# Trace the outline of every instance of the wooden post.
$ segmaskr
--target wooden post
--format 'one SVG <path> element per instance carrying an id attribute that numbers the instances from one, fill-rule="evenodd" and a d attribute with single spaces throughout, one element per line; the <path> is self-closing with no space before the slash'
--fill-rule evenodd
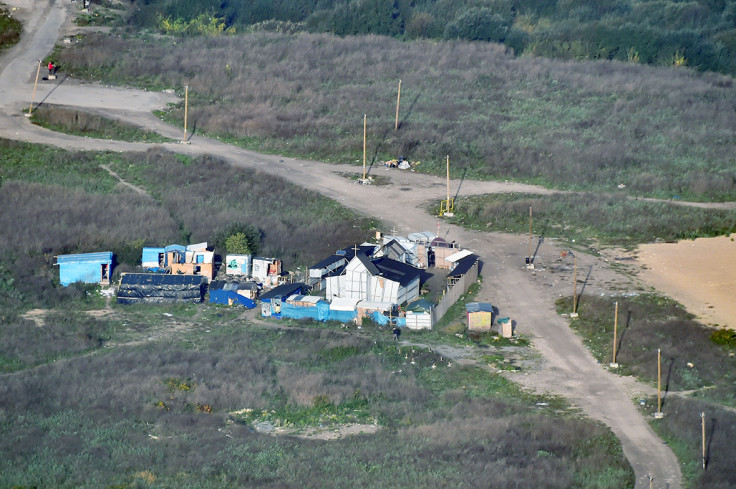
<path id="1" fill-rule="evenodd" d="M 397 98 L 396 111 L 395 126 L 395 130 L 398 130 L 399 114 L 400 101 L 401 89 L 401 80 L 399 80 L 398 85 L 398 91 Z"/>
<path id="2" fill-rule="evenodd" d="M 187 141 L 187 129 L 188 107 L 188 86 L 189 85 L 185 86 L 185 103 L 184 124 L 184 135 L 183 142 L 186 143 Z"/>
<path id="3" fill-rule="evenodd" d="M 446 155 L 446 178 L 447 198 L 448 206 L 449 208 L 450 196 L 450 183 L 449 162 L 449 155 Z"/>
<path id="4" fill-rule="evenodd" d="M 702 441 L 702 467 L 704 471 L 706 468 L 706 436 L 705 417 L 705 413 L 701 411 L 701 419 Z"/>
<path id="5" fill-rule="evenodd" d="M 614 331 L 613 342 L 613 351 L 611 367 L 615 368 L 619 367 L 616 361 L 617 337 L 617 329 L 618 307 L 618 303 L 616 300 L 615 305 Z"/>
<path id="6" fill-rule="evenodd" d="M 30 106 L 29 111 L 27 115 L 29 118 L 32 114 L 33 110 L 33 106 L 35 98 L 36 88 L 37 90 L 37 84 L 40 72 L 42 62 L 39 58 L 38 62 L 37 73 L 35 78 L 34 87 L 32 94 L 32 97 Z"/>
<path id="7" fill-rule="evenodd" d="M 575 254 L 574 259 L 574 274 L 573 279 L 574 283 L 573 306 L 573 310 L 570 318 L 578 318 L 577 307 L 577 258 Z"/>
<path id="8" fill-rule="evenodd" d="M 650 475 L 648 476 L 649 480 L 649 489 L 653 489 L 653 477 Z"/>
<path id="9" fill-rule="evenodd" d="M 363 180 L 367 179 L 366 178 L 366 152 L 367 124 L 367 117 L 364 113 L 363 136 Z"/>
<path id="10" fill-rule="evenodd" d="M 661 409 L 661 349 L 658 349 L 658 385 L 657 390 L 658 402 L 657 413 L 655 413 L 655 418 L 659 418 L 663 417 Z"/>
<path id="11" fill-rule="evenodd" d="M 529 248 L 527 268 L 533 269 L 532 252 L 532 222 L 533 218 L 532 207 L 531 205 L 529 208 Z"/>

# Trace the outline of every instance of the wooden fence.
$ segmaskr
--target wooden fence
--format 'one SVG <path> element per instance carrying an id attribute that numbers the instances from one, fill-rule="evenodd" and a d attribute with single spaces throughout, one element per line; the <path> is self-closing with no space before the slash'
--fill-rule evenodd
<path id="1" fill-rule="evenodd" d="M 448 287 L 443 297 L 433 309 L 432 320 L 432 326 L 434 327 L 436 323 L 440 321 L 452 305 L 456 303 L 460 297 L 466 293 L 471 285 L 478 279 L 480 259 L 453 285 Z"/>

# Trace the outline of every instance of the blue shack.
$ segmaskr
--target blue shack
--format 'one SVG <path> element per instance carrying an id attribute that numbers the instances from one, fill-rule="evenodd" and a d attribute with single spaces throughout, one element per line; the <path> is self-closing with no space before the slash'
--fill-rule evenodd
<path id="1" fill-rule="evenodd" d="M 75 282 L 95 284 L 109 285 L 112 272 L 113 252 L 98 252 L 91 253 L 64 255 L 60 255 L 56 257 L 56 264 L 59 268 L 60 285 L 67 286 Z"/>
<path id="2" fill-rule="evenodd" d="M 250 309 L 255 308 L 257 304 L 253 300 L 238 292 L 242 290 L 247 293 L 244 286 L 241 289 L 241 284 L 237 282 L 227 282 L 218 280 L 210 283 L 209 288 L 209 303 L 229 305 L 240 305 Z"/>

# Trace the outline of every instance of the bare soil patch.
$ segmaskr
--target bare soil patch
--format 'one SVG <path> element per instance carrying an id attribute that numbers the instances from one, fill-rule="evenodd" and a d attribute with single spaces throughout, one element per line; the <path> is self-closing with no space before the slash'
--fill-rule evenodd
<path id="1" fill-rule="evenodd" d="M 641 266 L 640 276 L 643 281 L 673 298 L 684 305 L 686 309 L 706 323 L 736 328 L 736 275 L 734 271 L 736 264 L 736 233 L 729 237 L 701 238 L 691 241 L 682 241 L 675 243 L 656 243 L 641 245 L 638 249 L 638 261 Z"/>

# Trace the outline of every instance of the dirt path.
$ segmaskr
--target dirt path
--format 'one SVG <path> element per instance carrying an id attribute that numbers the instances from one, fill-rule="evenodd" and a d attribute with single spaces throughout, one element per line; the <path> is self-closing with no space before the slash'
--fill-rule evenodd
<path id="1" fill-rule="evenodd" d="M 519 331 L 532 337 L 534 346 L 544 358 L 544 368 L 512 377 L 528 388 L 564 396 L 590 416 L 607 424 L 620 439 L 625 453 L 635 470 L 638 488 L 649 488 L 648 475 L 654 476 L 656 488 L 678 489 L 681 477 L 678 461 L 639 414 L 632 402 L 632 389 L 645 389 L 626 379 L 609 373 L 600 366 L 554 309 L 554 299 L 571 293 L 571 272 L 559 263 L 560 250 L 549 240 L 540 247 L 536 271 L 525 270 L 523 264 L 528 244 L 524 236 L 475 232 L 440 223 L 440 234 L 476 251 L 484 261 L 484 284 L 478 298 L 496 304 L 504 315 L 517 320 Z M 190 145 L 168 144 L 160 145 L 172 151 L 193 155 L 210 154 L 220 157 L 238 167 L 253 168 L 282 176 L 291 182 L 318 192 L 356 210 L 395 226 L 400 233 L 437 229 L 437 218 L 425 213 L 426 201 L 443 197 L 445 182 L 437 177 L 397 171 L 372 170 L 390 178 L 390 184 L 383 186 L 356 186 L 338 173 L 359 171 L 356 167 L 325 164 L 251 152 L 194 135 Z M 83 138 L 54 133 L 31 125 L 20 112 L 30 101 L 35 61 L 50 51 L 74 3 L 44 1 L 10 0 L 8 4 L 26 8 L 26 29 L 21 43 L 0 58 L 0 136 L 71 149 L 128 151 L 146 150 L 150 145 Z M 156 93 L 83 84 L 62 75 L 56 85 L 45 83 L 36 98 L 51 103 L 90 108 L 113 116 L 119 112 L 128 120 L 143 126 L 160 124 L 150 112 L 177 100 L 172 93 Z M 608 293 L 611 289 L 631 287 L 630 279 L 614 273 L 598 255 L 579 256 L 579 267 L 592 270 L 585 293 Z M 512 183 L 466 181 L 459 188 L 462 195 L 502 192 L 554 193 L 544 188 Z M 455 192 L 460 183 L 454 182 L 452 187 Z"/>

